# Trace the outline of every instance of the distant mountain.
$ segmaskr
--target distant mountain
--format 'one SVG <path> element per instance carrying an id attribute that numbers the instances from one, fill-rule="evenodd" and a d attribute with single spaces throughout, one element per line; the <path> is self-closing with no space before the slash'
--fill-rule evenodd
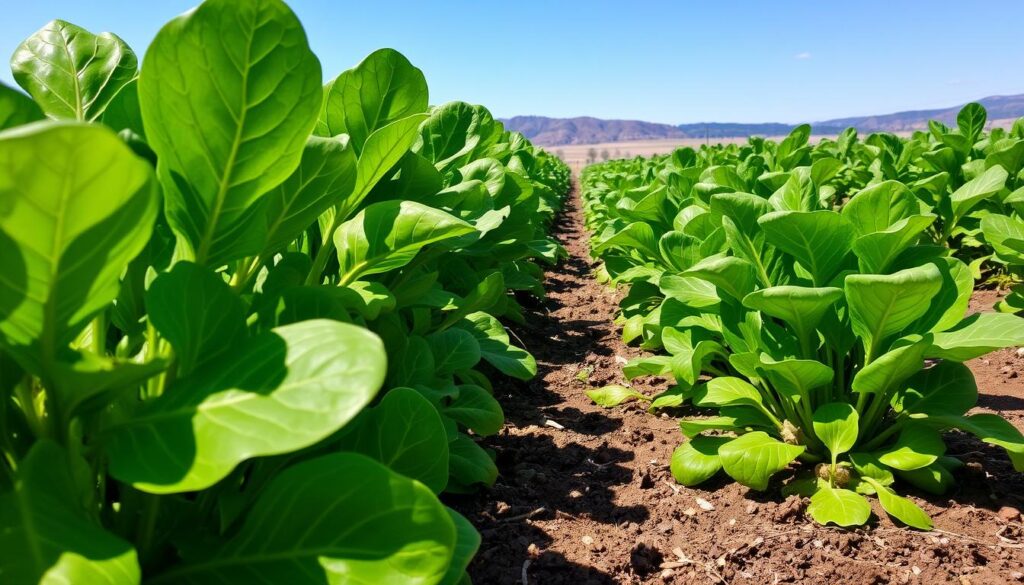
<path id="1" fill-rule="evenodd" d="M 724 123 L 714 122 L 674 125 L 631 120 L 606 120 L 592 117 L 554 118 L 538 116 L 518 116 L 502 120 L 509 130 L 519 131 L 534 143 L 547 146 L 665 139 L 746 137 L 751 135 L 780 136 L 788 134 L 795 125 L 779 123 Z M 863 132 L 885 131 L 890 132 L 912 131 L 926 128 L 928 119 L 935 119 L 953 125 L 961 105 L 942 109 L 907 111 L 883 115 L 841 118 L 811 123 L 815 134 L 835 134 L 848 127 L 854 127 Z M 988 109 L 989 121 L 1011 120 L 1024 115 L 1024 94 L 1009 96 L 990 96 L 977 101 Z"/>

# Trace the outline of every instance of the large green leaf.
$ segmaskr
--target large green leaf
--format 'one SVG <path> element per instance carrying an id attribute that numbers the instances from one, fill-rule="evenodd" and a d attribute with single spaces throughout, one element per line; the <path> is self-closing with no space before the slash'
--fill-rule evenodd
<path id="1" fill-rule="evenodd" d="M 35 444 L 27 456 L 19 464 L 13 491 L 0 495 L 0 576 L 3 582 L 13 585 L 42 584 L 49 585 L 86 583 L 100 585 L 129 585 L 140 582 L 140 570 L 135 551 L 131 545 L 105 530 L 91 519 L 89 512 L 80 503 L 81 490 L 69 472 L 69 454 L 50 440 L 41 440 Z"/>
<path id="2" fill-rule="evenodd" d="M 320 66 L 295 15 L 281 0 L 262 0 L 240 3 L 230 0 L 207 0 L 194 10 L 177 17 L 162 28 L 146 52 L 138 87 L 148 142 L 159 157 L 158 173 L 164 188 L 167 219 L 198 263 L 217 267 L 232 260 L 258 253 L 264 242 L 264 211 L 258 204 L 266 193 L 286 180 L 299 165 L 304 146 L 316 122 L 322 99 Z"/>
<path id="3" fill-rule="evenodd" d="M 352 219 L 341 225 L 334 236 L 343 283 L 348 283 L 362 276 L 386 272 L 403 266 L 413 259 L 420 250 L 427 245 L 473 232 L 474 228 L 469 224 L 443 211 L 414 202 L 393 200 L 373 204 L 364 209 Z"/>
<path id="4" fill-rule="evenodd" d="M 387 392 L 379 404 L 361 414 L 350 426 L 354 427 L 349 433 L 347 428 L 341 445 L 344 450 L 362 453 L 385 465 L 393 471 L 423 483 L 438 495 L 447 485 L 449 470 L 448 438 L 441 417 L 431 403 L 418 392 L 410 388 L 396 388 Z"/>
<path id="5" fill-rule="evenodd" d="M 829 282 L 841 267 L 849 251 L 854 235 L 853 225 L 837 212 L 825 210 L 808 212 L 788 211 L 781 211 L 769 213 L 758 220 L 768 242 L 794 257 L 813 277 L 815 285 L 823 285 Z"/>
<path id="6" fill-rule="evenodd" d="M 160 275 L 151 283 L 146 295 L 146 306 L 150 321 L 174 349 L 180 375 L 185 376 L 204 364 L 215 362 L 242 342 L 247 337 L 245 306 L 220 276 L 203 267 L 186 261 L 176 263 L 171 271 Z M 191 299 L 187 304 L 183 299 Z"/>
<path id="7" fill-rule="evenodd" d="M 818 326 L 826 312 L 843 298 L 843 290 L 835 287 L 816 288 L 796 286 L 777 286 L 758 290 L 749 294 L 742 299 L 744 306 L 760 311 L 770 316 L 784 320 L 795 328 L 801 338 L 806 338 Z"/>
<path id="8" fill-rule="evenodd" d="M 118 36 L 108 32 L 95 35 L 76 25 L 60 20 L 53 20 L 20 44 L 11 59 L 11 66 L 15 79 L 34 99 L 47 115 L 53 118 L 92 121 L 97 119 L 117 93 L 137 75 L 137 56 Z"/>
<path id="9" fill-rule="evenodd" d="M 924 364 L 923 355 L 929 346 L 930 338 L 918 342 L 904 345 L 883 354 L 861 369 L 855 374 L 850 388 L 857 393 L 869 393 L 886 395 L 899 384 L 911 376 L 920 371 Z"/>
<path id="10" fill-rule="evenodd" d="M 1019 471 L 1024 471 L 1024 435 L 1007 420 L 998 415 L 989 413 L 980 413 L 968 416 L 955 416 L 945 415 L 929 417 L 928 422 L 939 425 L 958 428 L 973 434 L 986 443 L 997 445 L 1005 449 L 1015 469 Z"/>
<path id="11" fill-rule="evenodd" d="M 301 585 L 322 585 L 326 583 L 434 585 L 438 583 L 449 567 L 456 542 L 456 532 L 450 514 L 425 485 L 391 471 L 363 455 L 338 452 L 293 465 L 274 478 L 259 497 L 238 534 L 218 546 L 205 547 L 176 567 L 148 579 L 151 584 L 197 585 L 250 584 L 255 581 Z"/>
<path id="12" fill-rule="evenodd" d="M 797 403 L 800 399 L 811 400 L 813 390 L 832 382 L 835 372 L 832 368 L 816 360 L 802 359 L 786 359 L 778 361 L 774 360 L 765 354 L 761 354 L 758 369 L 777 391 Z"/>
<path id="13" fill-rule="evenodd" d="M 470 369 L 480 361 L 481 357 L 480 344 L 470 331 L 458 328 L 451 328 L 428 335 L 427 340 L 434 355 L 435 370 L 438 375 L 450 375 L 457 371 Z"/>
<path id="14" fill-rule="evenodd" d="M 920 371 L 906 382 L 894 396 L 892 402 L 895 409 L 913 414 L 941 415 L 960 416 L 976 405 L 978 395 L 977 386 L 972 372 L 968 367 L 960 363 L 948 361 L 943 361 L 927 369 Z"/>
<path id="15" fill-rule="evenodd" d="M 871 507 L 868 501 L 862 496 L 850 490 L 827 487 L 821 487 L 811 498 L 807 511 L 815 521 L 823 525 L 834 523 L 840 526 L 859 526 L 865 524 L 870 517 Z"/>
<path id="16" fill-rule="evenodd" d="M 426 113 L 428 103 L 428 87 L 422 71 L 415 67 L 400 53 L 392 49 L 384 48 L 373 52 L 355 67 L 344 72 L 325 86 L 325 98 L 317 129 L 318 134 L 325 136 L 334 136 L 345 133 L 350 135 L 357 154 L 362 152 L 369 136 L 377 129 L 414 114 Z"/>
<path id="17" fill-rule="evenodd" d="M 743 405 L 761 407 L 763 403 L 762 397 L 755 387 L 741 378 L 720 376 L 712 379 L 701 388 L 695 391 L 694 402 L 700 406 L 710 406 L 717 407 Z"/>
<path id="18" fill-rule="evenodd" d="M 0 223 L 0 262 L 5 276 L 0 281 L 0 333 L 7 348 L 39 375 L 41 363 L 51 363 L 58 351 L 74 339 L 84 324 L 116 298 L 123 269 L 146 246 L 156 216 L 158 199 L 149 164 L 134 155 L 109 129 L 72 122 L 42 122 L 0 132 L 0 193 L 4 193 Z"/>
<path id="19" fill-rule="evenodd" d="M 904 427 L 895 443 L 878 453 L 878 460 L 882 463 L 897 470 L 910 471 L 930 465 L 945 453 L 945 444 L 937 431 L 923 424 L 914 423 Z"/>
<path id="20" fill-rule="evenodd" d="M 475 488 L 477 484 L 488 486 L 493 485 L 498 475 L 498 470 L 490 455 L 467 435 L 458 433 L 454 441 L 449 444 L 451 480 L 448 490 L 457 493 L 467 493 Z"/>
<path id="21" fill-rule="evenodd" d="M 927 357 L 946 359 L 961 362 L 981 356 L 1000 348 L 1024 345 L 1024 318 L 1008 313 L 977 313 L 966 318 L 950 330 L 934 334 L 932 345 L 926 352 Z"/>
<path id="22" fill-rule="evenodd" d="M 888 275 L 851 274 L 845 278 L 845 288 L 852 326 L 857 335 L 863 339 L 869 349 L 869 358 L 874 358 L 882 342 L 889 337 L 900 332 L 927 312 L 932 299 L 942 287 L 942 276 L 936 265 L 929 264 L 907 269 Z"/>
<path id="23" fill-rule="evenodd" d="M 900 220 L 887 229 L 863 235 L 854 240 L 852 247 L 857 256 L 862 272 L 869 273 L 885 273 L 898 255 L 912 245 L 918 242 L 924 232 L 935 221 L 935 214 L 909 216 Z"/>
<path id="24" fill-rule="evenodd" d="M 345 137 L 330 138 L 310 137 L 305 145 L 299 165 L 286 181 L 274 188 L 267 196 L 266 214 L 267 222 L 266 242 L 263 248 L 263 255 L 279 252 L 293 241 L 325 211 L 351 195 L 356 179 L 356 159 L 353 151 Z"/>
<path id="25" fill-rule="evenodd" d="M 718 455 L 726 473 L 740 483 L 757 490 L 765 490 L 772 475 L 784 469 L 804 451 L 805 447 L 781 442 L 760 431 L 755 431 L 741 436 L 720 446 L 718 450 Z"/>
<path id="26" fill-rule="evenodd" d="M 696 436 L 675 449 L 671 457 L 670 469 L 673 476 L 678 483 L 687 486 L 693 486 L 699 484 L 715 475 L 722 467 L 718 454 L 718 448 L 732 439 L 728 437 L 716 436 Z"/>
<path id="27" fill-rule="evenodd" d="M 163 396 L 146 404 L 130 417 L 106 430 L 105 440 L 112 476 L 151 493 L 172 493 L 203 489 L 222 479 L 239 463 L 247 458 L 286 453 L 314 444 L 341 428 L 373 398 L 385 377 L 385 357 L 382 342 L 366 329 L 333 321 L 313 320 L 276 328 L 239 345 L 220 360 L 175 383 Z"/>
<path id="28" fill-rule="evenodd" d="M 971 209 L 984 199 L 992 196 L 1002 190 L 1009 174 L 999 165 L 990 168 L 979 176 L 967 182 L 953 193 L 950 197 L 954 218 L 954 223 L 958 223 Z"/>
<path id="29" fill-rule="evenodd" d="M 363 146 L 358 158 L 356 183 L 351 196 L 342 203 L 340 211 L 343 218 L 348 216 L 367 196 L 371 191 L 402 159 L 406 155 L 418 136 L 417 131 L 421 124 L 426 118 L 426 114 L 416 114 L 395 121 L 374 131 Z"/>

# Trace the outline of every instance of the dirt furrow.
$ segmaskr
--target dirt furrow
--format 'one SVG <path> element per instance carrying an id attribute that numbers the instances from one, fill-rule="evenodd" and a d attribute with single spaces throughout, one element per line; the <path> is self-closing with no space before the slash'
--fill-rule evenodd
<path id="1" fill-rule="evenodd" d="M 719 478 L 695 490 L 676 485 L 667 471 L 671 453 L 682 439 L 674 419 L 650 415 L 639 404 L 608 410 L 593 405 L 583 391 L 621 380 L 621 364 L 640 352 L 624 345 L 614 324 L 618 293 L 595 282 L 578 200 L 574 194 L 555 231 L 571 257 L 546 273 L 547 299 L 527 310 L 527 325 L 512 331 L 537 359 L 539 375 L 529 383 L 504 383 L 495 388 L 508 420 L 501 434 L 484 441 L 496 454 L 501 476 L 489 492 L 448 499 L 482 531 L 483 543 L 469 571 L 477 585 L 576 585 L 685 583 L 930 583 L 979 584 L 1024 581 L 1024 526 L 1012 512 L 1024 505 L 1024 476 L 1013 471 L 1003 452 L 966 437 L 953 438 L 949 452 L 967 460 L 955 492 L 941 496 L 909 492 L 935 519 L 937 531 L 923 534 L 898 527 L 876 508 L 877 521 L 867 529 L 850 531 L 816 526 L 804 517 L 800 499 L 782 500 L 776 488 L 763 495 Z M 1024 418 L 1024 392 L 1002 363 L 1019 358 L 1008 352 L 977 366 L 990 369 L 985 383 L 1000 383 L 998 396 L 980 401 L 983 406 L 1000 409 L 1019 425 Z M 649 395 L 666 387 L 665 380 L 649 379 L 632 385 Z"/>

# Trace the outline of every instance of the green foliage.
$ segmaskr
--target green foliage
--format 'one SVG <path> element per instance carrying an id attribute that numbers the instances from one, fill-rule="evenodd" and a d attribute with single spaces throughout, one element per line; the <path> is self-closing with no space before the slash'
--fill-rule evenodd
<path id="1" fill-rule="evenodd" d="M 810 515 L 819 522 L 850 526 L 866 523 L 871 511 L 864 494 L 877 496 L 883 508 L 906 525 L 927 530 L 931 522 L 919 508 L 895 492 L 901 481 L 940 494 L 953 482 L 941 432 L 955 427 L 1004 448 L 1016 468 L 1024 471 L 1024 436 L 998 415 L 965 415 L 978 401 L 972 372 L 961 363 L 1000 348 L 1024 345 L 1024 319 L 1004 312 L 967 315 L 967 306 L 979 273 L 1024 265 L 1024 220 L 1020 217 L 1024 138 L 997 131 L 985 133 L 985 110 L 974 103 L 962 111 L 955 131 L 938 124 L 907 139 L 877 133 L 860 140 L 854 131 L 810 145 L 807 128 L 799 128 L 779 144 L 755 137 L 743 144 L 682 148 L 667 156 L 604 163 L 586 168 L 582 178 L 585 218 L 594 235 L 592 248 L 612 283 L 630 286 L 621 306 L 624 339 L 660 353 L 627 364 L 623 374 L 672 376 L 676 385 L 651 401 L 651 410 L 689 403 L 716 411 L 711 417 L 682 419 L 680 428 L 688 440 L 672 456 L 672 473 L 681 484 L 694 485 L 722 471 L 740 483 L 763 491 L 772 476 L 798 462 L 817 465 L 814 473 L 791 479 L 785 489 L 811 496 Z M 606 388 L 591 394 L 597 403 L 609 406 L 633 397 L 627 389 Z"/>
<path id="2" fill-rule="evenodd" d="M 442 491 L 467 492 L 495 482 L 498 467 L 477 439 L 499 432 L 505 421 L 491 384 L 505 375 L 528 380 L 537 372 L 532 355 L 512 344 L 502 320 L 521 321 L 520 294 L 542 294 L 540 262 L 555 262 L 564 252 L 545 233 L 569 185 L 568 167 L 495 121 L 486 109 L 459 102 L 430 107 L 424 75 L 399 53 L 383 48 L 323 86 L 320 66 L 296 17 L 281 0 L 209 0 L 162 27 L 141 62 L 115 34 L 93 34 L 70 23 L 54 20 L 21 44 L 12 59 L 13 76 L 28 94 L 0 85 L 0 444 L 0 574 L 4 583 L 249 583 L 254 578 L 283 583 L 460 583 L 481 539 L 467 520 L 440 503 Z"/>

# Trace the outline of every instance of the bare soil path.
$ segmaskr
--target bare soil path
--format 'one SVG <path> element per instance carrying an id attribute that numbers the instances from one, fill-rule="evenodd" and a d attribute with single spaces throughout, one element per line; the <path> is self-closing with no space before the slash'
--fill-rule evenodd
<path id="1" fill-rule="evenodd" d="M 546 273 L 547 299 L 527 311 L 527 326 L 512 331 L 537 358 L 539 374 L 531 383 L 508 383 L 495 388 L 508 420 L 502 432 L 484 443 L 495 451 L 501 476 L 488 493 L 449 499 L 483 533 L 483 544 L 469 571 L 477 585 L 526 585 L 843 583 L 848 584 L 912 583 L 973 585 L 1024 582 L 1024 526 L 1017 511 L 1024 506 L 1024 474 L 1015 473 L 1003 452 L 965 436 L 953 437 L 948 451 L 968 462 L 958 474 L 959 488 L 944 496 L 909 493 L 935 520 L 936 530 L 925 534 L 898 527 L 876 506 L 876 519 L 867 529 L 847 530 L 817 526 L 804 516 L 805 503 L 796 497 L 783 501 L 776 487 L 764 494 L 718 479 L 696 490 L 676 485 L 668 471 L 669 456 L 682 439 L 674 419 L 649 415 L 640 404 L 606 410 L 592 404 L 584 390 L 621 381 L 621 363 L 640 352 L 623 344 L 614 321 L 619 293 L 596 283 L 578 199 L 573 195 L 555 230 L 571 257 Z M 1024 369 L 1024 358 L 1008 350 L 972 362 L 982 395 L 980 409 L 1001 412 L 1024 429 Z M 649 379 L 632 385 L 649 395 L 666 387 L 665 380 Z M 993 300 L 979 292 L 975 310 L 991 306 Z"/>

